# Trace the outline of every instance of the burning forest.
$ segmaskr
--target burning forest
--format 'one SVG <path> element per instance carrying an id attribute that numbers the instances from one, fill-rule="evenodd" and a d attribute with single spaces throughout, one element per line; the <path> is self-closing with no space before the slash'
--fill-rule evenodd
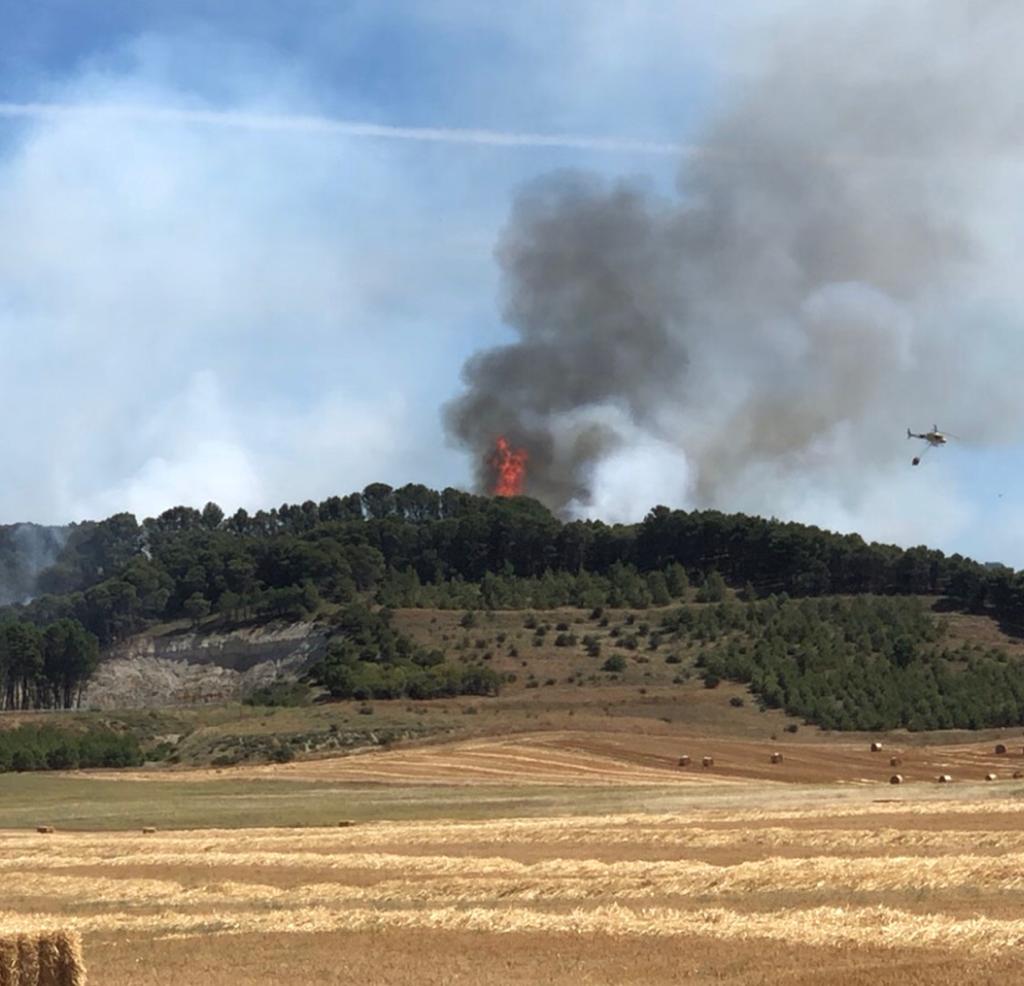
<path id="1" fill-rule="evenodd" d="M 676 195 L 658 196 L 639 182 L 564 171 L 541 178 L 519 191 L 496 251 L 503 282 L 502 314 L 518 337 L 510 344 L 476 353 L 463 368 L 464 392 L 444 408 L 447 431 L 478 462 L 478 489 L 506 491 L 506 451 L 492 452 L 495 434 L 513 435 L 530 456 L 529 493 L 563 514 L 625 519 L 655 503 L 793 515 L 843 527 L 905 463 L 905 449 L 894 439 L 920 408 L 940 408 L 970 446 L 1012 440 L 1024 415 L 1024 393 L 1004 370 L 1006 352 L 1018 352 L 1020 334 L 1011 318 L 977 316 L 1012 280 L 999 264 L 998 203 L 1013 192 L 997 161 L 1021 150 L 1017 93 L 1024 68 L 1004 39 L 1024 25 L 1020 9 L 1008 4 L 973 5 L 952 0 L 939 5 L 868 6 L 846 45 L 836 46 L 834 18 L 802 16 L 704 124 L 703 149 L 681 163 Z"/>
<path id="2" fill-rule="evenodd" d="M 489 487 L 492 494 L 496 496 L 507 497 L 523 495 L 525 488 L 528 453 L 524 448 L 512 448 L 505 437 L 498 436 L 494 448 L 487 461 L 488 467 L 491 471 L 492 479 Z"/>

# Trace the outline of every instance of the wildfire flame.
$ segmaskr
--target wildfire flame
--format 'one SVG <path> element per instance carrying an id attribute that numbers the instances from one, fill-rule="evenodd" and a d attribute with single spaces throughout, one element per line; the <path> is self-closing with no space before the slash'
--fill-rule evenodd
<path id="1" fill-rule="evenodd" d="M 517 496 L 522 494 L 525 480 L 528 454 L 525 449 L 512 449 L 505 437 L 501 436 L 496 441 L 495 448 L 488 461 L 494 473 L 493 494 L 497 496 Z"/>

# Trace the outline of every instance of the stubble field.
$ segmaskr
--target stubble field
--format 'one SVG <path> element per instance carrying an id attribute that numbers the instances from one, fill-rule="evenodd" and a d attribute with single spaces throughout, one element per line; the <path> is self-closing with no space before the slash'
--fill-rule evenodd
<path id="1" fill-rule="evenodd" d="M 73 783 L 80 808 L 88 803 L 88 784 L 104 785 L 102 828 L 68 816 L 52 835 L 14 827 L 0 835 L 0 928 L 72 927 L 82 932 L 92 986 L 214 986 L 295 983 L 431 984 L 622 983 L 944 984 L 1014 982 L 1024 973 L 1024 807 L 1018 782 L 957 781 L 952 787 L 925 782 L 893 788 L 870 774 L 878 755 L 809 744 L 790 752 L 808 762 L 787 783 L 728 769 L 763 752 L 724 745 L 725 777 L 662 765 L 657 738 L 564 736 L 450 746 L 225 774 L 194 773 L 190 798 L 205 803 L 211 818 L 234 794 L 264 802 L 245 827 L 115 830 L 138 820 L 146 805 L 154 822 L 167 798 L 181 796 L 182 777 L 49 778 L 49 784 Z M 989 765 L 985 747 L 918 751 L 921 763 L 953 762 L 973 774 Z M 315 805 L 340 813 L 346 800 L 364 805 L 354 825 L 327 825 Z M 290 823 L 307 827 L 269 827 L 277 793 Z M 827 778 L 826 763 L 840 763 L 844 781 Z M 120 807 L 110 784 L 132 794 Z M 822 783 L 804 782 L 816 761 Z M 60 822 L 58 797 L 50 820 Z"/>

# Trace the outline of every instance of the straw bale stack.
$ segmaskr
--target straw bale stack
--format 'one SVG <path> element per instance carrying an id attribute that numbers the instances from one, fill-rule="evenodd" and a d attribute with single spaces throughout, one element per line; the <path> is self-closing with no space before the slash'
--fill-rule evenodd
<path id="1" fill-rule="evenodd" d="M 707 755 L 702 758 L 702 767 L 706 768 L 713 767 L 714 763 L 714 760 L 712 756 L 707 756 Z"/>
<path id="2" fill-rule="evenodd" d="M 60 931 L 32 934 L 0 935 L 0 986 L 86 986 L 86 974 L 82 956 L 80 939 L 77 933 Z"/>

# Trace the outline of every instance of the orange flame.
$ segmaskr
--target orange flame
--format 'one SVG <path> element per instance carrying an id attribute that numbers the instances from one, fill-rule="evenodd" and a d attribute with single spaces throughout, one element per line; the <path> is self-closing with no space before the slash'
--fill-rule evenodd
<path id="1" fill-rule="evenodd" d="M 505 437 L 501 436 L 496 441 L 495 448 L 488 461 L 494 473 L 493 494 L 497 496 L 517 496 L 522 494 L 525 481 L 528 452 L 524 449 L 512 449 Z"/>

